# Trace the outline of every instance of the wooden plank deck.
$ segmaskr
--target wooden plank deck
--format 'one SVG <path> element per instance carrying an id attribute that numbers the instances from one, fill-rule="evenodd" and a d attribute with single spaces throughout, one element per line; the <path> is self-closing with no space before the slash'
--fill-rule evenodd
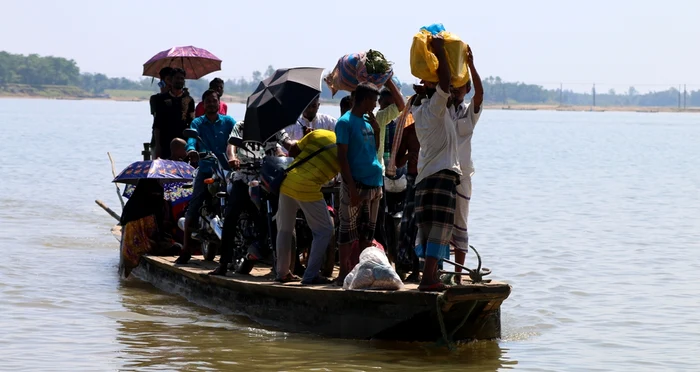
<path id="1" fill-rule="evenodd" d="M 147 256 L 147 259 L 165 266 L 169 266 L 175 269 L 182 271 L 184 275 L 195 277 L 207 276 L 211 278 L 226 281 L 237 282 L 254 285 L 263 285 L 290 288 L 301 288 L 310 290 L 331 291 L 343 291 L 342 287 L 336 286 L 335 284 L 321 285 L 303 285 L 299 282 L 281 283 L 275 282 L 271 267 L 255 267 L 249 275 L 236 274 L 229 270 L 226 277 L 218 276 L 209 276 L 208 273 L 218 267 L 218 262 L 214 261 L 206 261 L 198 259 L 194 256 L 187 265 L 182 265 L 174 264 L 177 257 L 171 256 Z M 464 284 L 460 286 L 453 286 L 452 288 L 476 289 L 499 288 L 497 287 L 509 286 L 504 282 L 492 281 L 485 283 L 473 284 L 463 280 Z M 397 292 L 405 292 L 426 293 L 418 291 L 416 283 L 404 283 L 404 289 L 395 291 L 385 290 L 372 290 L 372 292 L 390 293 Z M 338 267 L 336 266 L 334 270 L 334 277 L 338 276 Z"/>

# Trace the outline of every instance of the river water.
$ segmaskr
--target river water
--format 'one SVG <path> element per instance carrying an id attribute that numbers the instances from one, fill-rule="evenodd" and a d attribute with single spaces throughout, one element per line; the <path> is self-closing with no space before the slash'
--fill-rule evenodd
<path id="1" fill-rule="evenodd" d="M 114 155 L 118 171 L 140 157 L 141 144 L 151 136 L 147 102 L 76 101 L 0 99 L 0 126 L 3 132 L 0 150 L 0 250 L 0 370 L 143 371 L 184 370 L 325 371 L 493 371 L 511 369 L 535 371 L 696 370 L 700 360 L 700 116 L 693 114 L 512 111 L 485 111 L 477 127 L 473 145 L 476 170 L 470 224 L 471 242 L 479 249 L 494 278 L 512 284 L 514 293 L 503 303 L 503 337 L 500 341 L 470 343 L 450 352 L 435 345 L 333 340 L 260 328 L 243 317 L 211 311 L 134 279 L 122 282 L 117 276 L 118 244 L 109 231 L 115 221 L 93 203 L 99 198 L 119 212 L 107 151 Z M 231 116 L 242 119 L 244 106 L 230 104 Z M 322 111 L 337 116 L 337 107 L 322 107 Z"/>

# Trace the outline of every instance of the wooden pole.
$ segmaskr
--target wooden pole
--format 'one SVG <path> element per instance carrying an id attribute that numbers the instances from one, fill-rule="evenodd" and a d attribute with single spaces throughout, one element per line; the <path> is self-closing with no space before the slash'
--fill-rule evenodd
<path id="1" fill-rule="evenodd" d="M 118 221 L 120 221 L 120 216 L 100 200 L 95 200 L 95 203 L 103 209 L 110 215 Z"/>
<path id="2" fill-rule="evenodd" d="M 125 203 L 123 199 L 121 191 L 117 183 L 115 183 L 116 190 L 119 198 L 122 209 L 123 211 L 125 204 Z M 112 173 L 114 178 L 116 178 L 116 174 L 115 165 L 112 157 L 110 153 L 108 152 L 107 152 L 112 168 Z"/>

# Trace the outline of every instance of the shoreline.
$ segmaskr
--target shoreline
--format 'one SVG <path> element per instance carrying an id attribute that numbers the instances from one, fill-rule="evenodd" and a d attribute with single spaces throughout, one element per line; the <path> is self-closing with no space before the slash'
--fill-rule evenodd
<path id="1" fill-rule="evenodd" d="M 632 106 L 584 106 L 536 104 L 514 104 L 510 105 L 498 104 L 490 104 L 484 103 L 483 108 L 489 110 L 543 111 L 595 112 L 627 112 L 650 113 L 700 113 L 700 107 L 693 107 L 684 109 L 675 107 L 654 107 Z M 0 99 L 35 99 L 58 100 L 83 100 L 106 101 L 131 102 L 146 102 L 148 99 L 137 97 L 102 97 L 58 96 L 52 97 L 31 95 L 5 94 L 0 93 Z M 222 101 L 229 103 L 245 104 L 247 100 L 239 96 L 234 96 L 224 95 Z M 322 105 L 338 105 L 340 100 L 321 100 Z"/>
<path id="2" fill-rule="evenodd" d="M 531 104 L 513 105 L 483 104 L 484 109 L 493 110 L 508 110 L 531 111 L 559 111 L 582 112 L 627 112 L 650 113 L 700 113 L 700 107 L 692 107 L 684 109 L 680 109 L 676 107 L 656 107 L 634 106 L 583 106 L 563 105 Z"/>

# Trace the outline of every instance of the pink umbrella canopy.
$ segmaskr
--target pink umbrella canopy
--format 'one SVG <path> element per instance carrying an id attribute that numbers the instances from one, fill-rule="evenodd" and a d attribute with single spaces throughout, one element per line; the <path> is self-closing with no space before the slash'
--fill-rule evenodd
<path id="1" fill-rule="evenodd" d="M 175 47 L 160 52 L 154 56 L 143 65 L 143 76 L 159 77 L 159 72 L 163 67 L 181 68 L 185 70 L 187 79 L 198 79 L 212 72 L 221 70 L 221 60 L 210 52 L 204 49 L 191 46 L 183 46 L 181 47 Z"/>

